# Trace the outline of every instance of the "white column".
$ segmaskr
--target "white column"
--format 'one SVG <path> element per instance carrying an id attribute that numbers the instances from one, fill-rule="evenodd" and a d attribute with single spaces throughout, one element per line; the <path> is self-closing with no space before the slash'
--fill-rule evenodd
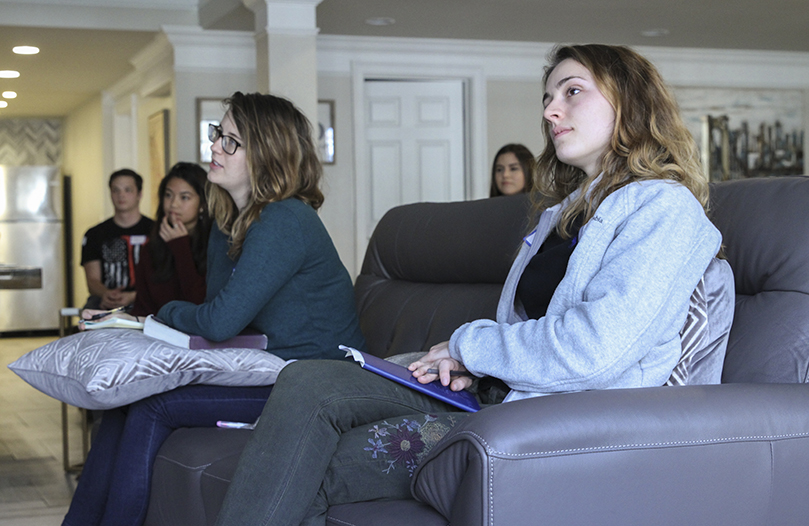
<path id="1" fill-rule="evenodd" d="M 242 0 L 245 5 L 255 13 L 256 33 L 256 74 L 258 90 L 290 99 L 313 123 L 317 123 L 317 66 L 316 53 L 318 29 L 316 25 L 316 7 L 323 0 Z"/>
<path id="2" fill-rule="evenodd" d="M 199 142 L 198 117 L 196 113 L 197 98 L 222 99 L 230 96 L 234 91 L 251 92 L 256 90 L 255 75 L 255 39 L 252 31 L 205 30 L 196 26 L 163 26 L 166 43 L 166 56 L 170 59 L 171 79 L 170 89 L 163 90 L 174 96 L 173 126 L 169 129 L 176 142 L 176 159 L 184 161 L 196 161 L 198 156 Z"/>

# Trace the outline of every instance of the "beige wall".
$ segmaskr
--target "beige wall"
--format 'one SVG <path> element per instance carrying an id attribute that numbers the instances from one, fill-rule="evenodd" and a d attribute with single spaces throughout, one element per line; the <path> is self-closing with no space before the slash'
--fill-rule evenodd
<path id="1" fill-rule="evenodd" d="M 103 150 L 104 138 L 101 97 L 96 97 L 66 117 L 63 129 L 63 173 L 72 176 L 73 242 L 73 258 L 74 304 L 82 307 L 88 295 L 84 271 L 80 264 L 82 239 L 86 230 L 111 216 L 112 208 L 108 188 L 108 174 L 104 167 Z M 143 214 L 152 218 L 156 204 L 150 171 L 149 144 L 147 121 L 149 116 L 163 109 L 169 109 L 171 115 L 173 108 L 170 98 L 148 98 L 140 100 L 137 113 L 138 124 L 137 151 L 137 161 L 132 168 L 144 177 L 143 196 L 140 209 Z M 174 162 L 172 153 L 175 141 L 171 123 L 168 130 L 170 141 L 170 164 Z"/>
<path id="2" fill-rule="evenodd" d="M 354 244 L 355 224 L 355 191 L 354 152 L 351 83 L 351 78 L 344 76 L 325 76 L 321 75 L 318 80 L 318 99 L 335 100 L 335 164 L 327 164 L 323 166 L 324 178 L 322 188 L 326 199 L 320 211 L 320 216 L 333 240 L 343 263 L 352 275 L 356 261 Z"/>
<path id="3" fill-rule="evenodd" d="M 544 145 L 544 140 L 542 136 L 541 123 L 543 107 L 542 102 L 543 87 L 541 82 L 487 81 L 488 155 L 490 166 L 497 151 L 504 145 L 510 143 L 520 143 L 526 146 L 536 155 L 540 153 Z"/>
<path id="4" fill-rule="evenodd" d="M 197 158 L 196 101 L 197 97 L 213 99 L 224 99 L 236 91 L 249 92 L 255 92 L 255 72 L 229 72 L 213 73 L 191 72 L 176 72 L 174 82 L 174 89 L 176 102 L 174 124 L 176 131 L 176 161 L 183 161 L 196 162 Z"/>
<path id="5" fill-rule="evenodd" d="M 149 117 L 165 109 L 169 111 L 169 123 L 167 132 L 169 139 L 169 167 L 176 163 L 176 139 L 177 135 L 174 131 L 175 126 L 173 122 L 174 109 L 172 99 L 168 97 L 154 97 L 141 99 L 137 113 L 137 133 L 138 149 L 137 164 L 132 168 L 144 178 L 143 195 L 140 208 L 142 213 L 153 219 L 157 204 L 156 195 L 162 177 L 158 174 L 152 174 L 149 130 L 148 123 Z"/>
<path id="6" fill-rule="evenodd" d="M 105 219 L 105 204 L 110 200 L 102 157 L 102 111 L 101 98 L 97 97 L 73 112 L 64 120 L 63 135 L 63 173 L 71 176 L 72 189 L 73 243 L 73 257 L 74 305 L 82 307 L 88 296 L 85 276 L 80 263 L 82 238 L 87 229 Z"/>

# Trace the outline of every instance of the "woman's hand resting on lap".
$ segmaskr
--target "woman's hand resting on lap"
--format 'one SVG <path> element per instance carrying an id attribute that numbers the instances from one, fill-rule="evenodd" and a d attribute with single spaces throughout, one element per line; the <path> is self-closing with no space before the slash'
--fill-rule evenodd
<path id="1" fill-rule="evenodd" d="M 474 377 L 462 376 L 451 376 L 451 371 L 468 372 L 461 362 L 451 357 L 448 348 L 448 342 L 446 341 L 432 347 L 428 353 L 418 360 L 410 364 L 408 368 L 419 382 L 424 384 L 432 382 L 438 378 L 443 386 L 449 386 L 451 390 L 458 391 L 469 388 L 473 384 Z M 438 374 L 428 372 L 429 368 L 438 370 Z"/>

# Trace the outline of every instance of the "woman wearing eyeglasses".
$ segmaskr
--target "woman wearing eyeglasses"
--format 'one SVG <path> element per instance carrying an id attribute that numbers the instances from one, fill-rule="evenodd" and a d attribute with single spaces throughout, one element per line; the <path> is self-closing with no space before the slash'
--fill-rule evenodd
<path id="1" fill-rule="evenodd" d="M 200 305 L 173 300 L 161 308 L 156 316 L 179 330 L 217 341 L 228 339 L 250 326 L 268 336 L 267 350 L 284 359 L 342 358 L 339 343 L 365 348 L 356 313 L 351 280 L 316 212 L 324 200 L 319 185 L 322 172 L 307 119 L 288 101 L 276 96 L 235 92 L 225 103 L 227 110 L 221 124 L 208 130 L 213 143 L 208 206 L 215 221 L 208 244 L 206 301 Z M 156 395 L 129 406 L 128 411 L 115 413 L 126 422 L 102 426 L 91 450 L 64 525 L 141 525 L 148 509 L 152 464 L 163 441 L 176 428 L 215 426 L 218 420 L 253 422 L 259 417 L 272 387 L 232 387 L 195 385 Z M 104 427 L 120 429 L 119 436 L 101 436 Z"/>

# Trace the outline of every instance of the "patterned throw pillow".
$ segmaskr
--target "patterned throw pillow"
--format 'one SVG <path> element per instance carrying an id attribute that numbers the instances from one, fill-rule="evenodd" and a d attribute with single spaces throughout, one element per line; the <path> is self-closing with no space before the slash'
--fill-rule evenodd
<path id="1" fill-rule="evenodd" d="M 122 329 L 102 329 L 83 332 L 56 340 L 28 353 L 9 365 L 10 369 L 35 388 L 68 404 L 89 409 L 106 409 L 123 406 L 138 400 L 185 385 L 199 384 L 238 386 L 273 385 L 280 369 L 288 362 L 266 351 L 250 349 L 191 350 L 173 346 L 144 335 L 141 331 Z"/>
<path id="2" fill-rule="evenodd" d="M 698 359 L 702 358 L 701 354 L 705 352 L 708 343 L 708 304 L 705 289 L 705 281 L 703 276 L 691 296 L 686 321 L 680 333 L 681 339 L 681 356 L 665 386 L 690 385 L 689 379 L 693 365 Z"/>

